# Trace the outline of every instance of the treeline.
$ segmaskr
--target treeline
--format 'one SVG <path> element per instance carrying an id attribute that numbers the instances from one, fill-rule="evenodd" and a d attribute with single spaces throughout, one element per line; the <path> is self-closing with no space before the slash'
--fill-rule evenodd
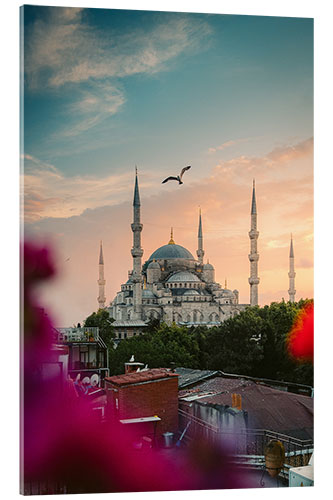
<path id="1" fill-rule="evenodd" d="M 221 325 L 211 328 L 201 326 L 188 328 L 153 321 L 148 326 L 145 335 L 132 337 L 121 341 L 116 349 L 110 348 L 109 360 L 111 374 L 119 374 L 124 373 L 124 364 L 133 354 L 136 360 L 148 365 L 150 368 L 180 366 L 196 369 L 220 370 L 224 372 L 305 384 L 313 386 L 313 365 L 308 363 L 298 363 L 291 359 L 287 352 L 286 339 L 297 314 L 307 301 L 301 301 L 295 303 L 285 302 L 273 303 L 269 306 L 259 307 L 249 307 L 238 315 L 225 321 Z M 105 339 L 110 347 L 114 336 L 111 324 Z M 91 324 L 88 317 L 85 326 L 100 326 Z M 108 326 L 112 323 L 108 319 Z"/>

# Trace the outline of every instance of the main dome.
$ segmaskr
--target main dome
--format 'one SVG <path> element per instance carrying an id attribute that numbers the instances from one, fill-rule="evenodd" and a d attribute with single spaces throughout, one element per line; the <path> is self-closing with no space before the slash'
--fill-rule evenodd
<path id="1" fill-rule="evenodd" d="M 167 244 L 154 251 L 152 255 L 150 256 L 149 261 L 156 259 L 182 259 L 195 260 L 192 254 L 185 248 L 179 245 L 175 244 Z"/>

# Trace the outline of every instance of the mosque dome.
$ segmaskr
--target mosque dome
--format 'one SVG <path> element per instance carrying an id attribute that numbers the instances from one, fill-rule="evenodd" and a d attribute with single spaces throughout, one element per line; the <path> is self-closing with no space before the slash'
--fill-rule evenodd
<path id="1" fill-rule="evenodd" d="M 214 270 L 214 268 L 212 264 L 208 263 L 207 263 L 203 265 L 203 270 Z"/>
<path id="2" fill-rule="evenodd" d="M 200 279 L 194 274 L 188 271 L 179 271 L 169 277 L 167 281 L 168 283 L 189 282 L 200 282 Z"/>
<path id="3" fill-rule="evenodd" d="M 155 259 L 165 260 L 172 259 L 180 259 L 195 260 L 192 254 L 185 248 L 180 245 L 174 244 L 167 244 L 162 246 L 153 252 L 148 261 Z"/>

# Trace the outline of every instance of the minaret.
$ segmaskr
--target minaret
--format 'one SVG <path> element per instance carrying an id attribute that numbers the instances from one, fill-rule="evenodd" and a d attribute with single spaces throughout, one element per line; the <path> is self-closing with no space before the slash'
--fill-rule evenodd
<path id="1" fill-rule="evenodd" d="M 105 300 L 106 302 L 105 293 L 105 284 L 106 282 L 104 278 L 104 263 L 103 254 L 102 241 L 100 241 L 100 245 L 99 266 L 99 279 L 97 280 L 99 287 L 99 295 L 97 299 L 99 305 L 99 309 L 101 309 L 105 308 Z"/>
<path id="2" fill-rule="evenodd" d="M 260 280 L 258 276 L 258 265 L 259 255 L 257 252 L 257 241 L 259 234 L 257 230 L 257 213 L 255 191 L 255 180 L 253 180 L 252 204 L 251 207 L 251 229 L 249 233 L 250 241 L 250 252 L 249 256 L 250 266 L 250 276 L 248 280 L 250 285 L 250 305 L 253 306 L 258 305 L 258 285 Z"/>
<path id="3" fill-rule="evenodd" d="M 133 259 L 133 270 L 132 274 L 133 290 L 133 300 L 134 308 L 133 319 L 141 319 L 142 309 L 142 268 L 141 259 L 143 254 L 143 250 L 141 247 L 141 233 L 143 226 L 140 221 L 140 200 L 138 183 L 137 172 L 137 167 L 135 170 L 135 183 L 133 205 L 133 223 L 130 225 L 133 233 L 133 245 L 131 252 Z"/>
<path id="4" fill-rule="evenodd" d="M 203 258 L 205 253 L 203 249 L 203 241 L 202 228 L 201 211 L 201 207 L 199 210 L 199 218 L 198 237 L 198 248 L 196 254 L 197 252 L 198 259 L 200 264 L 203 265 Z"/>
<path id="5" fill-rule="evenodd" d="M 288 272 L 289 280 L 289 291 L 288 289 L 289 297 L 289 301 L 291 302 L 295 302 L 295 296 L 296 292 L 295 287 L 295 278 L 296 274 L 294 270 L 294 256 L 293 243 L 292 234 L 291 237 L 290 247 L 289 260 L 289 274 Z"/>

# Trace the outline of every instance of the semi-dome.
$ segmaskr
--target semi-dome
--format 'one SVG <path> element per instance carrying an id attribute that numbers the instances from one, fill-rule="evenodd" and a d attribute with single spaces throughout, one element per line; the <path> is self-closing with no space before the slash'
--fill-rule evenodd
<path id="1" fill-rule="evenodd" d="M 148 265 L 148 269 L 160 269 L 160 266 L 158 262 L 154 261 L 153 261 Z"/>
<path id="2" fill-rule="evenodd" d="M 200 282 L 200 279 L 194 274 L 188 271 L 179 271 L 169 277 L 167 281 L 168 283 L 183 282 Z"/>
<path id="3" fill-rule="evenodd" d="M 167 244 L 162 246 L 153 252 L 148 261 L 155 259 L 165 260 L 172 259 L 182 259 L 195 260 L 192 254 L 185 248 L 180 245 L 174 244 Z"/>
<path id="4" fill-rule="evenodd" d="M 183 295 L 189 296 L 192 295 L 200 295 L 199 291 L 195 289 L 188 289 L 190 290 L 186 290 Z"/>
<path id="5" fill-rule="evenodd" d="M 143 289 L 142 292 L 142 298 L 154 298 L 156 297 L 154 293 L 150 290 L 148 289 Z"/>

